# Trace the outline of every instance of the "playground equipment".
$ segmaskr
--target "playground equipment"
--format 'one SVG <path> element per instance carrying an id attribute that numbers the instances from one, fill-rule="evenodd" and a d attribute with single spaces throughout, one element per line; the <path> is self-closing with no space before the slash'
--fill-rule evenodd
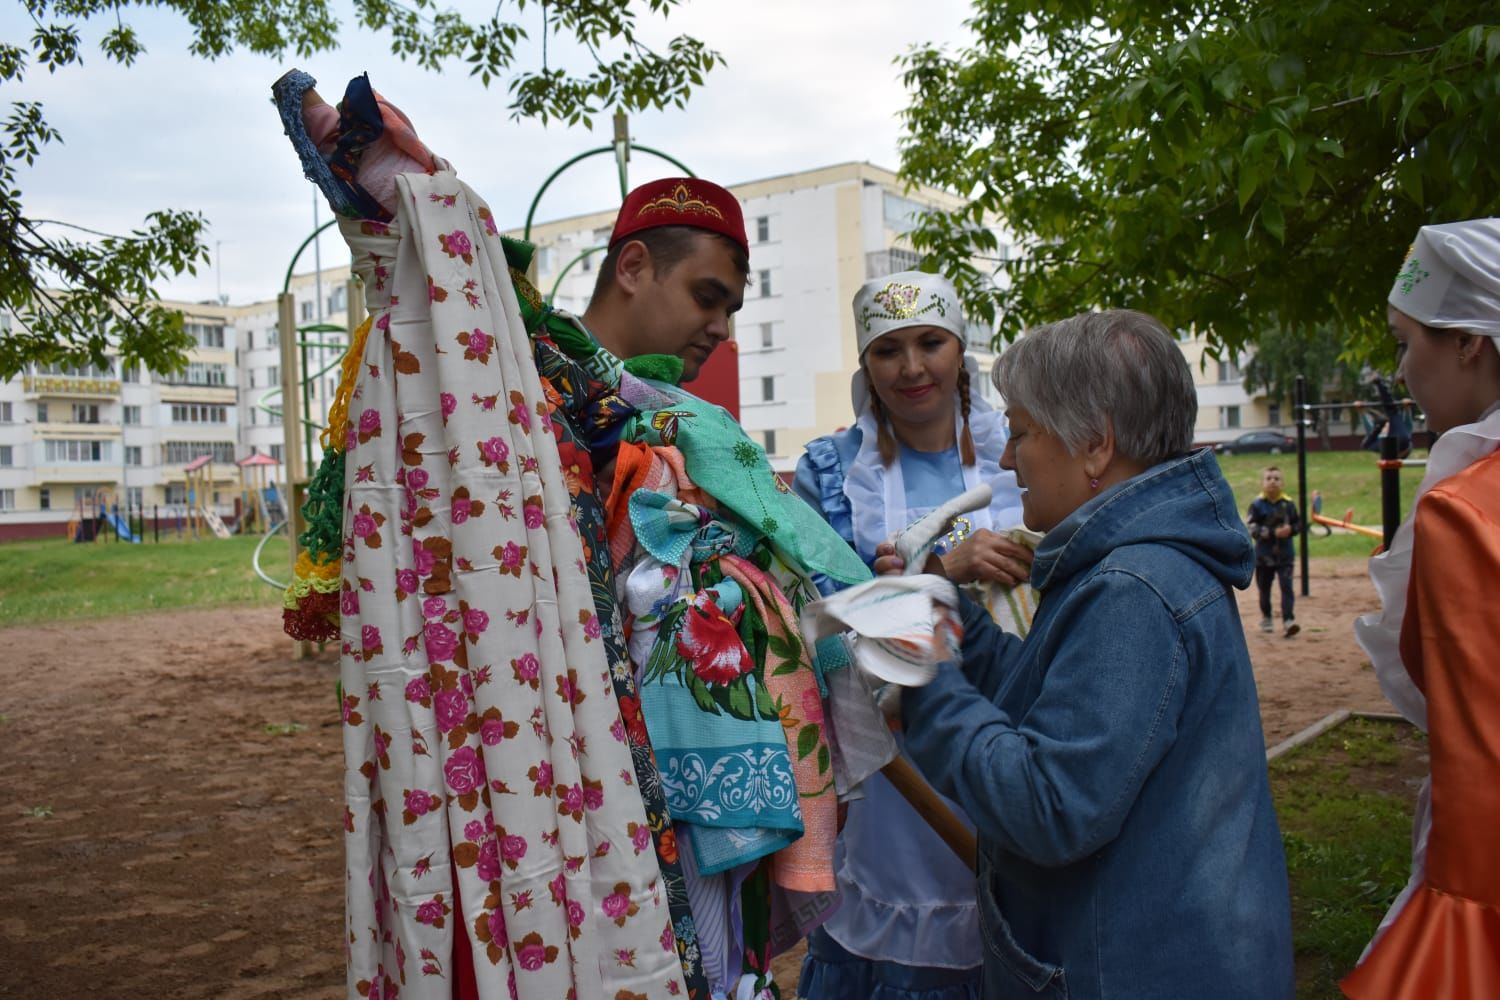
<path id="1" fill-rule="evenodd" d="M 271 469 L 280 467 L 282 463 L 268 455 L 254 454 L 237 462 L 240 477 L 239 490 L 239 514 L 235 528 L 235 533 L 248 533 L 252 531 L 269 532 L 275 529 L 282 519 L 280 497 L 274 482 L 270 477 Z M 271 516 L 273 507 L 276 513 L 275 518 Z"/>
<path id="2" fill-rule="evenodd" d="M 86 498 L 80 497 L 75 506 L 74 515 L 67 524 L 67 535 L 75 542 L 89 542 L 101 540 L 106 527 L 112 530 L 118 541 L 137 543 L 142 541 L 131 527 L 128 517 L 122 517 L 112 491 L 101 487 Z"/>
<path id="3" fill-rule="evenodd" d="M 211 505 L 214 496 L 213 483 L 213 464 L 211 455 L 203 455 L 184 466 L 186 482 L 187 509 L 186 514 L 190 530 L 194 537 L 200 537 L 205 528 L 219 538 L 226 539 L 230 537 L 229 531 Z"/>
<path id="4" fill-rule="evenodd" d="M 1380 531 L 1351 523 L 1352 510 L 1347 512 L 1343 523 L 1316 513 L 1303 519 L 1300 550 L 1301 596 L 1309 596 L 1309 524 L 1314 522 L 1331 527 L 1339 527 L 1381 539 L 1378 551 L 1389 546 L 1401 521 L 1399 471 L 1405 467 L 1423 467 L 1427 462 L 1401 457 L 1411 446 L 1410 422 L 1401 410 L 1416 407 L 1413 400 L 1396 400 L 1382 379 L 1374 381 L 1379 401 L 1315 404 L 1306 402 L 1306 376 L 1297 375 L 1295 385 L 1294 411 L 1296 415 L 1298 470 L 1299 510 L 1308 511 L 1306 435 L 1315 411 L 1345 408 L 1379 410 L 1381 421 L 1373 440 L 1379 446 L 1379 458 L 1376 463 L 1381 479 L 1382 505 L 1382 527 Z"/>

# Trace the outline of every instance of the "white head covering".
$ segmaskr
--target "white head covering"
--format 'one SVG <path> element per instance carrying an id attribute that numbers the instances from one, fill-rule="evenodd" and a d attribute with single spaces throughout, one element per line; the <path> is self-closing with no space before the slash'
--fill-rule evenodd
<path id="1" fill-rule="evenodd" d="M 964 343 L 964 322 L 958 296 L 951 282 L 943 276 L 916 271 L 906 271 L 868 281 L 856 293 L 853 304 L 858 349 L 861 359 L 872 342 L 889 333 L 916 326 L 933 326 L 946 330 Z M 851 377 L 851 397 L 855 414 L 863 412 L 869 400 L 868 386 L 861 366 Z M 976 374 L 971 363 L 971 377 Z"/>
<path id="2" fill-rule="evenodd" d="M 1428 327 L 1461 329 L 1485 336 L 1500 350 L 1500 270 L 1500 219 L 1490 218 L 1421 227 L 1388 296 L 1389 304 Z"/>
<path id="3" fill-rule="evenodd" d="M 874 340 L 890 332 L 914 326 L 935 326 L 946 330 L 962 341 L 964 337 L 964 324 L 957 294 L 952 284 L 944 276 L 916 271 L 906 271 L 868 281 L 857 292 L 853 302 L 858 349 L 861 356 Z"/>

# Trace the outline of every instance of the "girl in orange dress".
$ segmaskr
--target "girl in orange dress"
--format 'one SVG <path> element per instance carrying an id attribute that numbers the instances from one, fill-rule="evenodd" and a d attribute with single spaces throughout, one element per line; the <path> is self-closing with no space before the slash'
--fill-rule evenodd
<path id="1" fill-rule="evenodd" d="M 1500 620 L 1492 592 L 1500 570 L 1500 218 L 1422 227 L 1389 296 L 1388 318 L 1400 360 L 1398 374 L 1440 437 L 1432 449 L 1413 515 L 1401 526 L 1388 552 L 1372 560 L 1371 575 L 1382 600 L 1382 612 L 1361 617 L 1355 634 L 1370 657 L 1386 694 L 1401 712 L 1430 735 L 1431 775 L 1416 804 L 1412 879 L 1388 913 L 1355 970 L 1340 984 L 1349 998 L 1391 1000 L 1500 998 L 1500 851 L 1494 843 L 1500 828 Z"/>

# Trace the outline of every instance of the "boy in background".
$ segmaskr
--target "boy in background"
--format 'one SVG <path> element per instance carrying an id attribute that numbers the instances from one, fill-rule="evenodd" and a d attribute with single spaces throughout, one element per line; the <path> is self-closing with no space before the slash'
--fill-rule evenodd
<path id="1" fill-rule="evenodd" d="M 1247 520 L 1255 544 L 1256 572 L 1260 608 L 1262 615 L 1261 632 L 1272 632 L 1271 587 L 1273 578 L 1279 583 L 1284 636 L 1290 638 L 1301 630 L 1294 617 L 1293 567 L 1295 558 L 1293 535 L 1301 529 L 1300 518 L 1296 505 L 1283 494 L 1283 478 L 1280 469 L 1272 465 L 1263 470 L 1261 495 L 1250 504 Z"/>

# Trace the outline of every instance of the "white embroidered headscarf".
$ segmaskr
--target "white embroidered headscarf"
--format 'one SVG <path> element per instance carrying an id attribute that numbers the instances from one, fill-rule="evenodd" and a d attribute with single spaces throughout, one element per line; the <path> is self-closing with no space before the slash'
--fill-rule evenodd
<path id="1" fill-rule="evenodd" d="M 879 454 L 878 429 L 863 367 L 851 376 L 851 394 L 858 427 L 862 434 L 860 447 L 845 476 L 844 492 L 850 501 L 856 548 L 865 560 L 873 559 L 876 546 L 907 527 L 913 517 L 906 504 L 904 480 L 899 460 L 886 467 Z M 916 326 L 936 326 L 964 341 L 964 322 L 956 291 L 945 277 L 910 270 L 865 282 L 852 301 L 860 357 L 871 344 L 885 334 Z M 998 461 L 1009 435 L 1003 414 L 993 409 L 977 392 L 970 400 L 969 425 L 977 463 L 963 467 L 963 484 L 954 484 L 954 496 L 983 482 L 992 485 L 991 506 L 966 514 L 968 531 L 1003 531 L 1022 524 L 1020 493 L 1013 474 L 999 468 Z M 962 433 L 961 403 L 955 394 L 953 416 L 956 438 Z M 967 354 L 963 360 L 972 382 L 978 375 L 977 362 Z"/>
<path id="2" fill-rule="evenodd" d="M 1464 329 L 1487 337 L 1500 351 L 1500 219 L 1490 218 L 1421 227 L 1388 296 L 1389 304 L 1428 327 Z"/>

